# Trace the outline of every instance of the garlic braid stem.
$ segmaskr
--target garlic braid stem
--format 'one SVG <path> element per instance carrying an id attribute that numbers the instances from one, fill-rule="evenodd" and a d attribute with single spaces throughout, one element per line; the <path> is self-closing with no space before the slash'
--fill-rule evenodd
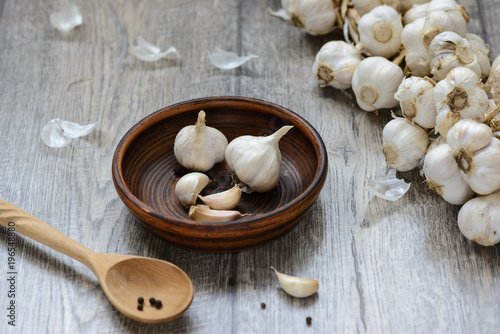
<path id="1" fill-rule="evenodd" d="M 494 109 L 489 112 L 485 115 L 485 118 L 483 122 L 484 123 L 488 125 L 490 125 L 489 124 L 493 118 L 495 118 L 500 112 L 500 103 L 496 105 Z"/>

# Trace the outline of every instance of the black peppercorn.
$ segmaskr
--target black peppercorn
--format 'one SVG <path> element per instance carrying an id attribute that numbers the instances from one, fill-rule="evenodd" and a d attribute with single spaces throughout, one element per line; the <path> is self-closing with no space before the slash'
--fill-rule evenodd
<path id="1" fill-rule="evenodd" d="M 160 309 L 162 307 L 162 303 L 161 300 L 156 300 L 154 304 L 154 306 L 158 309 Z"/>
<path id="2" fill-rule="evenodd" d="M 151 297 L 149 300 L 150 304 L 154 306 L 155 302 L 156 302 L 155 298 Z"/>
<path id="3" fill-rule="evenodd" d="M 306 320 L 307 325 L 310 326 L 312 322 L 312 318 L 311 317 L 307 317 Z"/>
<path id="4" fill-rule="evenodd" d="M 143 304 L 139 304 L 137 307 L 138 310 L 141 311 L 143 310 Z"/>
<path id="5" fill-rule="evenodd" d="M 144 298 L 143 297 L 139 297 L 138 299 L 138 303 L 141 304 L 145 303 L 144 302 Z"/>
<path id="6" fill-rule="evenodd" d="M 265 309 L 266 307 L 266 305 L 263 301 L 261 304 L 261 309 Z"/>

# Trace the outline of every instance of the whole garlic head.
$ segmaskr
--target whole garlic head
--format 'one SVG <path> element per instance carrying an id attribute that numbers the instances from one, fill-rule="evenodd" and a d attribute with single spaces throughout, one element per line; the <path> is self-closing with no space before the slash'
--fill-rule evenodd
<path id="1" fill-rule="evenodd" d="M 400 0 L 351 0 L 352 5 L 353 5 L 355 10 L 359 13 L 360 17 L 368 13 L 373 9 L 377 7 L 382 5 L 386 5 L 391 7 L 398 11 L 400 10 Z"/>
<path id="2" fill-rule="evenodd" d="M 362 45 L 369 53 L 375 56 L 379 56 L 389 58 L 396 54 L 401 49 L 401 35 L 403 27 L 400 13 L 393 8 L 386 5 L 377 6 L 368 13 L 362 16 L 358 24 L 358 29 Z"/>
<path id="3" fill-rule="evenodd" d="M 425 5 L 428 6 L 428 3 L 431 1 L 429 0 L 400 0 L 401 8 L 401 12 L 405 13 L 410 10 L 421 5 Z"/>
<path id="4" fill-rule="evenodd" d="M 395 99 L 399 101 L 402 111 L 404 117 L 426 129 L 435 127 L 437 114 L 433 96 L 434 82 L 426 77 L 423 78 L 415 76 L 412 76 L 404 79 L 403 80 L 394 96 Z"/>
<path id="5" fill-rule="evenodd" d="M 483 246 L 492 246 L 496 244 L 500 241 L 500 206 L 498 205 L 500 202 L 500 193 L 495 193 L 485 196 L 479 196 L 470 200 L 461 207 L 457 218 L 459 229 L 466 238 Z"/>
<path id="6" fill-rule="evenodd" d="M 450 71 L 445 79 L 437 83 L 433 91 L 437 114 L 436 123 L 437 125 L 436 130 L 445 138 L 449 130 L 453 125 L 461 119 L 471 119 L 482 122 L 484 118 L 484 115 L 488 108 L 488 97 L 486 93 L 482 88 L 479 77 L 471 70 L 463 67 L 459 67 Z"/>
<path id="7" fill-rule="evenodd" d="M 490 52 L 490 48 L 480 36 L 472 33 L 467 33 L 465 37 L 468 41 L 476 54 L 477 60 L 480 66 L 481 72 L 481 78 L 485 81 L 489 77 L 491 65 L 490 64 L 490 58 L 489 56 Z"/>
<path id="8" fill-rule="evenodd" d="M 490 75 L 486 83 L 486 86 L 489 90 L 492 96 L 495 103 L 500 103 L 500 55 L 496 57 L 491 65 L 490 71 Z"/>
<path id="9" fill-rule="evenodd" d="M 178 162 L 184 167 L 191 170 L 202 172 L 210 170 L 215 164 L 224 160 L 225 149 L 229 143 L 223 133 L 212 127 L 206 126 L 205 121 L 205 113 L 202 109 L 198 115 L 198 119 L 195 125 L 186 126 L 180 130 L 175 139 L 174 146 L 174 154 Z"/>
<path id="10" fill-rule="evenodd" d="M 293 126 L 288 125 L 281 128 L 270 136 L 253 136 L 247 135 L 238 137 L 231 141 L 227 147 L 225 154 L 226 161 L 231 169 L 235 172 L 239 180 L 249 186 L 253 191 L 260 192 L 266 192 L 272 190 L 277 184 L 279 180 L 282 162 L 282 158 L 279 146 L 279 141 Z"/>
<path id="11" fill-rule="evenodd" d="M 363 59 L 354 73 L 352 81 L 352 88 L 356 96 L 357 102 L 361 109 L 368 111 L 375 111 L 379 109 L 396 107 L 398 103 L 394 96 L 404 76 L 401 68 L 384 57 L 374 56 Z"/>
<path id="12" fill-rule="evenodd" d="M 332 31 L 336 21 L 336 12 L 337 8 L 335 2 L 330 0 L 281 0 L 282 6 L 289 15 L 293 24 L 299 28 L 303 29 L 311 35 L 323 35 Z"/>
<path id="13" fill-rule="evenodd" d="M 388 166 L 401 172 L 408 171 L 418 166 L 419 162 L 424 156 L 429 144 L 429 140 L 426 131 L 419 126 L 403 118 L 395 118 L 386 124 L 383 130 L 383 152 Z"/>
<path id="14" fill-rule="evenodd" d="M 361 52 L 354 46 L 343 41 L 332 41 L 323 45 L 319 52 L 316 55 L 312 70 L 321 87 L 331 86 L 337 89 L 346 89 L 351 87 L 352 76 L 362 59 Z"/>

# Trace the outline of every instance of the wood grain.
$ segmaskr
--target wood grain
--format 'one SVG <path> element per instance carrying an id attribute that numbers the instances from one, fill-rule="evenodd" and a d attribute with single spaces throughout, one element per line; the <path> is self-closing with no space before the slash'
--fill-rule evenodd
<path id="1" fill-rule="evenodd" d="M 388 113 L 368 114 L 356 106 L 352 92 L 319 88 L 310 72 L 315 55 L 325 42 L 342 37 L 338 32 L 314 38 L 268 14 L 267 8 L 280 9 L 280 0 L 144 1 L 107 0 L 99 1 L 71 1 L 80 7 L 85 24 L 64 35 L 49 26 L 48 15 L 64 4 L 62 0 L 0 1 L 0 132 L 0 197 L 33 214 L 90 249 L 100 252 L 150 256 L 175 263 L 192 278 L 195 291 L 194 301 L 183 316 L 168 324 L 147 326 L 125 318 L 109 304 L 92 273 L 85 266 L 20 236 L 16 237 L 16 327 L 9 326 L 3 310 L 0 317 L 0 332 L 4 333 L 220 333 L 403 333 L 495 333 L 500 324 L 500 253 L 498 247 L 483 248 L 465 240 L 455 223 L 459 208 L 448 204 L 428 190 L 417 170 L 401 174 L 413 186 L 401 200 L 391 203 L 373 197 L 366 189 L 368 179 L 384 175 L 387 169 L 380 149 L 382 128 L 392 118 Z M 329 172 L 322 193 L 302 221 L 288 233 L 263 247 L 236 253 L 210 254 L 178 248 L 143 228 L 121 202 L 112 182 L 111 163 L 115 148 L 127 130 L 150 113 L 169 105 L 197 97 L 235 95 L 264 99 L 291 109 L 309 121 L 323 137 L 328 153 Z M 500 54 L 499 28 L 496 19 L 500 13 L 499 0 L 462 0 L 470 14 L 469 31 L 483 36 L 490 45 L 492 59 Z M 97 130 L 87 137 L 75 140 L 64 149 L 50 149 L 41 142 L 40 131 L 45 122 L 57 117 L 82 124 L 98 122 Z M 270 265 L 285 274 L 319 279 L 319 294 L 307 299 L 292 299 L 280 289 Z M 164 49 L 172 45 L 178 49 L 182 59 L 144 64 L 130 53 L 139 35 Z M 217 47 L 243 55 L 252 53 L 259 56 L 236 70 L 222 71 L 212 66 L 206 55 Z M 7 309 L 7 253 L 0 252 L 0 309 Z M 0 228 L 0 248 L 7 247 L 7 232 Z M 92 79 L 66 87 L 70 81 L 88 76 Z M 305 317 L 313 318 L 309 327 Z"/>

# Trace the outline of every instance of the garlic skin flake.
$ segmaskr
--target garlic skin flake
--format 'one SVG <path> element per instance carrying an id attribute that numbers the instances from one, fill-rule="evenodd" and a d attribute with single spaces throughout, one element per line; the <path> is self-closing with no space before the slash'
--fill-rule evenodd
<path id="1" fill-rule="evenodd" d="M 436 123 L 436 129 L 445 139 L 449 130 L 453 125 L 461 119 L 471 119 L 482 122 L 489 105 L 487 93 L 482 89 L 479 77 L 471 70 L 463 67 L 459 67 L 450 71 L 445 79 L 438 82 L 434 88 L 433 94 L 437 112 Z"/>
<path id="2" fill-rule="evenodd" d="M 293 126 L 288 125 L 281 128 L 270 136 L 253 136 L 247 135 L 238 137 L 231 141 L 227 147 L 225 157 L 230 169 L 234 171 L 238 178 L 255 192 L 266 192 L 272 190 L 277 184 L 279 180 L 282 162 L 282 158 L 279 146 L 279 141 Z"/>
<path id="3" fill-rule="evenodd" d="M 197 205 L 195 206 L 191 206 L 189 212 L 189 217 L 193 220 L 201 222 L 214 223 L 231 221 L 241 217 L 246 216 L 235 210 L 212 210 L 209 206 L 205 205 Z"/>
<path id="4" fill-rule="evenodd" d="M 290 17 L 292 22 L 295 26 L 304 30 L 311 35 L 323 35 L 332 31 L 336 21 L 336 12 L 337 8 L 335 2 L 330 0 L 281 0 L 282 6 L 286 11 Z"/>
<path id="5" fill-rule="evenodd" d="M 495 193 L 485 196 L 479 196 L 470 200 L 462 206 L 459 212 L 457 221 L 460 231 L 466 238 L 483 246 L 492 246 L 500 242 L 500 193 Z"/>
<path id="6" fill-rule="evenodd" d="M 286 293 L 294 297 L 301 298 L 308 297 L 316 293 L 319 288 L 319 283 L 317 280 L 305 278 L 296 277 L 288 275 L 278 272 L 275 268 L 271 267 L 274 271 L 278 279 L 280 285 Z"/>
<path id="7" fill-rule="evenodd" d="M 403 116 L 407 119 L 417 124 L 426 129 L 435 127 L 436 123 L 436 117 L 437 113 L 434 101 L 433 93 L 435 82 L 426 77 L 423 78 L 415 76 L 404 78 L 394 96 L 395 100 L 399 101 Z"/>
<path id="8" fill-rule="evenodd" d="M 95 123 L 84 125 L 80 125 L 76 123 L 63 120 L 57 118 L 51 120 L 42 127 L 41 134 L 42 139 L 45 144 L 50 147 L 57 148 L 61 148 L 66 146 L 71 143 L 72 140 L 76 138 L 86 136 L 95 129 L 97 123 Z"/>
<path id="9" fill-rule="evenodd" d="M 385 58 L 377 56 L 373 56 L 362 60 L 354 73 L 352 80 L 352 88 L 356 96 L 357 102 L 360 108 L 366 111 L 375 111 L 379 109 L 390 108 L 397 106 L 398 102 L 394 96 L 404 76 L 401 68 Z"/>
<path id="10" fill-rule="evenodd" d="M 368 180 L 368 189 L 375 195 L 383 199 L 391 201 L 395 201 L 399 199 L 409 190 L 411 183 L 407 183 L 403 180 L 396 178 L 396 169 L 390 169 L 386 176 L 373 180 Z"/>
<path id="11" fill-rule="evenodd" d="M 220 210 L 230 210 L 236 207 L 239 202 L 241 198 L 242 192 L 238 185 L 234 185 L 232 188 L 222 192 L 209 195 L 203 196 L 198 195 L 198 197 L 204 204 L 208 205 L 211 209 Z"/>
<path id="12" fill-rule="evenodd" d="M 401 49 L 401 35 L 403 27 L 400 13 L 393 8 L 386 5 L 377 6 L 368 13 L 362 16 L 358 24 L 358 29 L 362 45 L 371 55 L 389 58 L 396 54 Z"/>
<path id="13" fill-rule="evenodd" d="M 388 166 L 400 172 L 408 171 L 418 166 L 419 162 L 424 156 L 429 144 L 429 140 L 426 131 L 419 126 L 403 118 L 395 118 L 386 124 L 383 130 L 383 152 Z"/>
<path id="14" fill-rule="evenodd" d="M 180 57 L 179 53 L 175 47 L 171 47 L 166 50 L 162 52 L 159 47 L 148 42 L 140 35 L 138 38 L 138 45 L 133 48 L 133 54 L 139 59 L 143 61 L 149 62 L 153 62 L 159 60 L 163 58 L 176 58 Z"/>
<path id="15" fill-rule="evenodd" d="M 241 66 L 249 60 L 254 58 L 258 58 L 258 56 L 253 54 L 246 56 L 238 56 L 236 53 L 232 52 L 225 51 L 219 48 L 217 48 L 215 52 L 208 54 L 208 56 L 213 65 L 222 70 L 227 70 L 234 69 Z"/>
<path id="16" fill-rule="evenodd" d="M 320 87 L 332 86 L 337 89 L 346 89 L 351 87 L 351 83 L 354 72 L 357 68 L 362 59 L 361 52 L 354 46 L 343 41 L 330 41 L 322 46 L 320 50 L 317 54 L 312 69 L 313 74 L 319 82 Z"/>
<path id="17" fill-rule="evenodd" d="M 200 192 L 208 185 L 210 181 L 207 175 L 197 172 L 191 172 L 181 177 L 176 183 L 174 192 L 176 196 L 180 202 L 183 206 L 187 206 L 194 205 Z"/>
<path id="18" fill-rule="evenodd" d="M 54 13 L 49 16 L 49 20 L 51 25 L 58 30 L 62 32 L 67 32 L 71 30 L 76 27 L 81 25 L 83 21 L 83 18 L 77 6 L 73 4 L 67 4 L 62 7 L 60 11 Z"/>
<path id="19" fill-rule="evenodd" d="M 184 167 L 193 171 L 204 172 L 210 170 L 215 164 L 224 160 L 225 150 L 228 144 L 227 139 L 222 132 L 212 127 L 206 126 L 205 121 L 206 114 L 202 109 L 198 115 L 197 124 L 183 127 L 176 136 L 174 143 L 174 154 L 178 162 Z"/>

